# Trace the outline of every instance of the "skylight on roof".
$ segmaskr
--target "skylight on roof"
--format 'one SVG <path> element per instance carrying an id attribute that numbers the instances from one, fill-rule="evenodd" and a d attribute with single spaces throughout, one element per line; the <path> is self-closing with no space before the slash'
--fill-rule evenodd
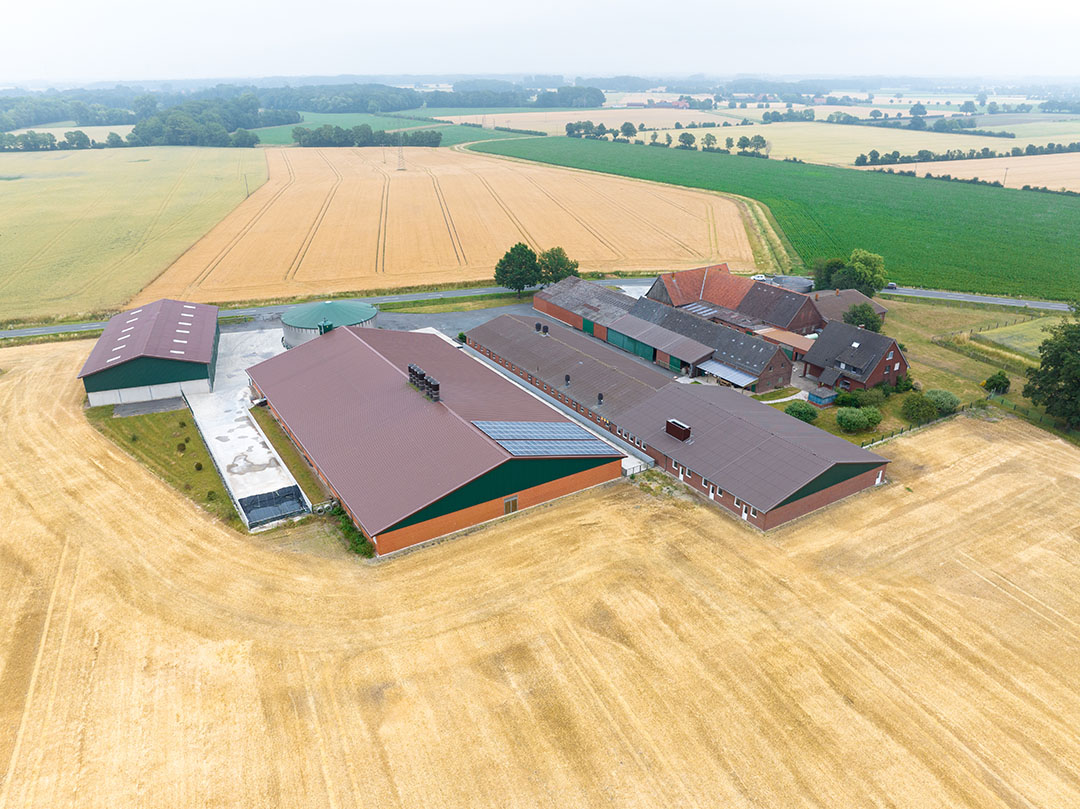
<path id="1" fill-rule="evenodd" d="M 852 344 L 851 344 L 853 348 L 859 348 L 860 344 L 859 342 L 852 342 Z"/>
<path id="2" fill-rule="evenodd" d="M 178 354 L 182 355 L 186 353 L 184 350 L 170 349 L 170 353 L 173 354 Z"/>

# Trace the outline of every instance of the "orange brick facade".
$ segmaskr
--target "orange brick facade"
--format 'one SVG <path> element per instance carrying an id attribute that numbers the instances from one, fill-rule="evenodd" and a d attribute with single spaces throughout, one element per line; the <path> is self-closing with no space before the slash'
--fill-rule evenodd
<path id="1" fill-rule="evenodd" d="M 374 541 L 378 554 L 383 555 L 432 539 L 436 538 L 504 516 L 504 497 L 496 499 L 429 520 L 375 536 Z M 621 477 L 621 460 L 614 460 L 609 463 L 515 493 L 509 493 L 506 497 L 518 496 L 518 511 Z"/>

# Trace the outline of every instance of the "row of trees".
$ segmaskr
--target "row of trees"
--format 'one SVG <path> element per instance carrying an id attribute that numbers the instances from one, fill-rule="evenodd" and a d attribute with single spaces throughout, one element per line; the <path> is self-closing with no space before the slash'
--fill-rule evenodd
<path id="1" fill-rule="evenodd" d="M 1080 142 L 1072 142 L 1067 144 L 1051 142 L 1045 145 L 1029 144 L 1023 148 L 1016 146 L 1007 151 L 999 152 L 985 147 L 979 150 L 974 149 L 962 150 L 949 150 L 939 153 L 923 149 L 914 154 L 901 155 L 899 151 L 882 154 L 873 149 L 867 154 L 861 154 L 855 158 L 855 165 L 890 165 L 900 163 L 915 163 L 990 158 L 1011 156 L 1015 157 L 1045 154 L 1056 154 L 1080 152 Z"/>
<path id="2" fill-rule="evenodd" d="M 781 122 L 802 122 L 815 120 L 815 112 L 810 107 L 799 111 L 789 109 L 784 112 L 776 111 L 768 111 L 762 114 L 762 119 L 763 123 Z"/>
<path id="3" fill-rule="evenodd" d="M 296 126 L 292 131 L 292 140 L 302 147 L 336 147 L 399 146 L 437 147 L 441 144 L 442 132 L 431 129 L 405 130 L 395 132 L 375 131 L 366 123 L 347 129 L 329 124 L 325 124 L 315 130 Z"/>
<path id="4" fill-rule="evenodd" d="M 556 246 L 537 254 L 527 244 L 520 242 L 511 247 L 495 266 L 494 279 L 497 284 L 519 293 L 528 287 L 553 284 L 569 276 L 577 276 L 579 263 L 575 260 L 570 259 L 562 247 Z"/>
<path id="5" fill-rule="evenodd" d="M 127 141 L 115 132 L 110 132 L 104 141 L 93 140 L 81 130 L 68 131 L 62 140 L 58 140 L 53 133 L 29 131 L 21 134 L 0 133 L 0 151 L 39 151 L 120 148 L 147 144 L 133 142 L 130 132 Z M 205 137 L 203 142 L 194 145 L 246 148 L 253 147 L 259 143 L 259 137 L 254 133 L 241 128 L 232 133 L 213 132 L 211 137 Z"/>

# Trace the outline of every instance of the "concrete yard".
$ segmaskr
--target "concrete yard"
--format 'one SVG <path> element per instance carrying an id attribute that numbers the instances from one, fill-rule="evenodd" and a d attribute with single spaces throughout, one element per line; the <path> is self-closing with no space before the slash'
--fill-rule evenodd
<path id="1" fill-rule="evenodd" d="M 143 468 L 86 423 L 76 373 L 90 348 L 87 342 L 61 342 L 0 350 L 0 626 L 0 809 L 47 807 L 672 807 L 1068 807 L 1080 805 L 1080 451 L 1014 418 L 993 423 L 965 416 L 882 445 L 893 481 L 763 536 L 695 500 L 650 495 L 625 479 L 514 516 L 457 539 L 374 566 L 328 550 L 322 537 L 313 553 L 276 531 L 251 536 L 230 531 Z"/>
<path id="2" fill-rule="evenodd" d="M 285 350 L 281 342 L 281 328 L 264 328 L 258 329 L 222 331 L 219 342 L 217 370 L 213 391 L 208 394 L 189 395 L 187 399 L 199 429 L 234 502 L 248 497 L 275 492 L 298 484 L 250 414 L 250 397 L 246 369 Z M 247 522 L 242 509 L 237 510 Z"/>

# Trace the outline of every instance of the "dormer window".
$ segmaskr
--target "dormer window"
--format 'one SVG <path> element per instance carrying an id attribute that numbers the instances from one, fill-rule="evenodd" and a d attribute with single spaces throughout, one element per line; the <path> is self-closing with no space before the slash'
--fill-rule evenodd
<path id="1" fill-rule="evenodd" d="M 840 362 L 839 364 L 839 368 L 842 370 L 844 370 L 846 369 L 846 365 L 844 362 Z"/>

